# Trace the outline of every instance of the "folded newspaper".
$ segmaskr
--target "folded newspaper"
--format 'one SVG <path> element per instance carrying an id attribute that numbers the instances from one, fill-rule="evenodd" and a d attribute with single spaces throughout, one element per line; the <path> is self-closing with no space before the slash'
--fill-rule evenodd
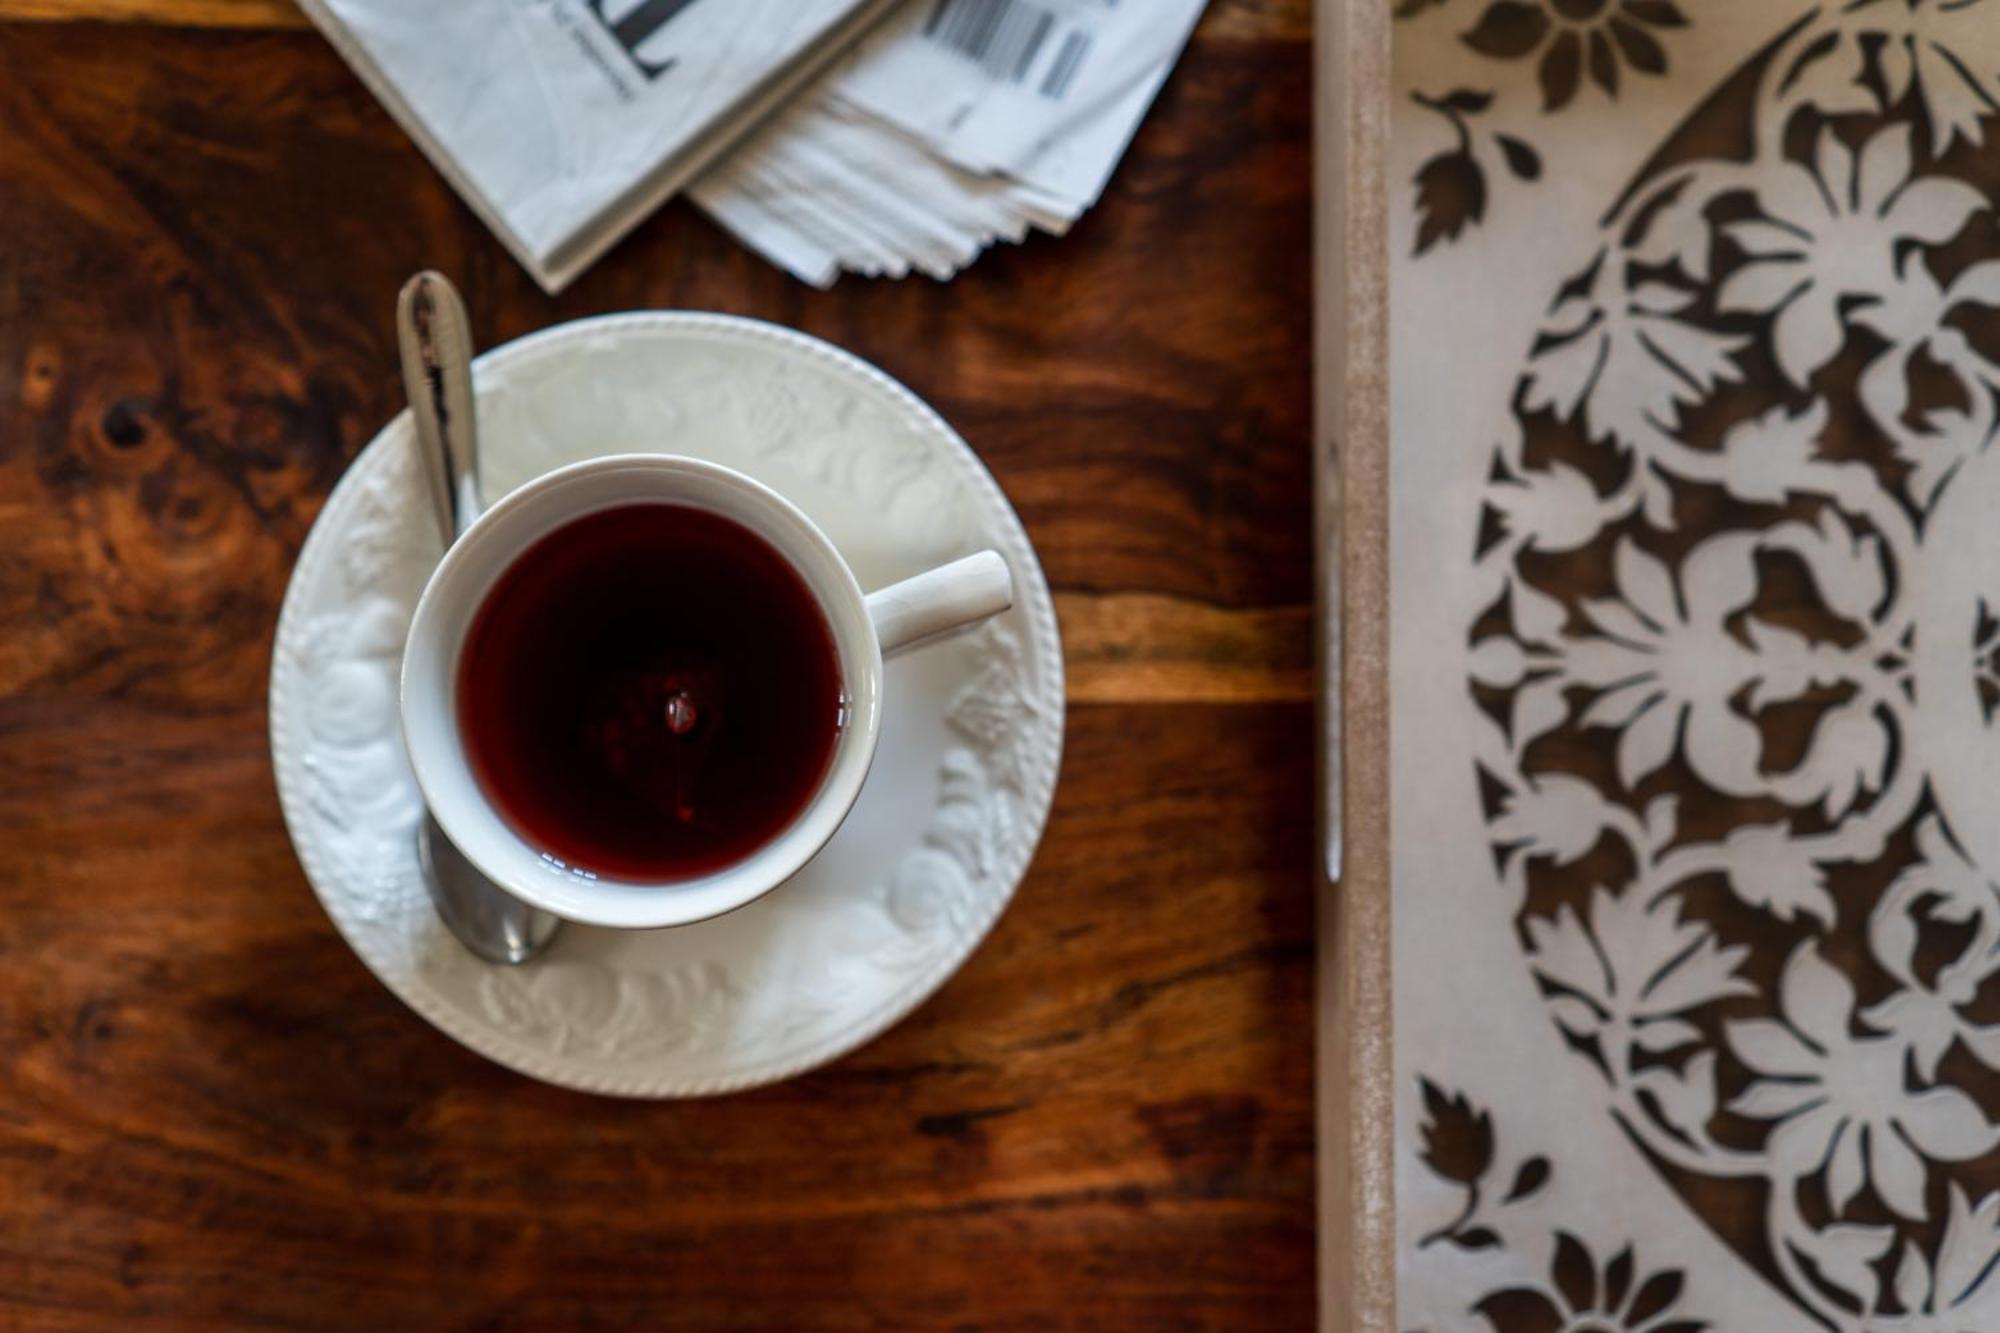
<path id="1" fill-rule="evenodd" d="M 744 242 L 806 281 L 826 286 L 841 273 L 949 277 L 998 240 L 1020 241 L 1031 227 L 1060 234 L 1096 201 L 1183 46 L 1206 0 L 468 0 L 418 5 L 405 0 L 298 0 L 307 13 L 461 194 L 546 289 L 558 291 L 668 197 L 682 190 Z"/>

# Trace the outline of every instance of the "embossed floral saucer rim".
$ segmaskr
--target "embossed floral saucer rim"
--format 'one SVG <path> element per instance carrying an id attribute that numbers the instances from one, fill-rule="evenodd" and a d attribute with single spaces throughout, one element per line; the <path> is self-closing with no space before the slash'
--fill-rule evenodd
<path id="1" fill-rule="evenodd" d="M 847 1018 L 842 1026 L 788 1056 L 705 1077 L 683 1077 L 653 1069 L 595 1067 L 537 1047 L 475 1016 L 423 981 L 413 961 L 392 957 L 382 938 L 352 911 L 349 897 L 328 887 L 351 870 L 335 863 L 305 794 L 301 744 L 293 732 L 305 595 L 337 548 L 342 525 L 372 473 L 386 470 L 393 447 L 410 436 L 407 410 L 388 421 L 360 452 L 332 490 L 296 561 L 275 634 L 269 702 L 274 775 L 288 832 L 313 891 L 346 943 L 387 988 L 433 1026 L 479 1055 L 537 1079 L 586 1092 L 634 1098 L 672 1098 L 717 1095 L 783 1081 L 851 1053 L 913 1012 L 963 966 L 1012 900 L 1045 828 L 1060 762 L 1065 707 L 1060 639 L 1049 588 L 1025 530 L 992 475 L 955 430 L 910 390 L 867 361 L 817 338 L 763 321 L 707 312 L 637 312 L 585 318 L 525 336 L 480 355 L 474 369 L 479 396 L 511 383 L 504 377 L 545 357 L 602 348 L 636 335 L 675 334 L 714 340 L 718 345 L 760 345 L 796 355 L 869 397 L 945 461 L 980 519 L 981 538 L 1004 553 L 1015 573 L 1018 618 L 1034 651 L 1035 668 L 1021 684 L 1037 726 L 1023 742 L 1020 817 L 987 879 L 993 886 L 943 951 L 891 993 Z M 460 964 L 491 973 L 504 971 L 470 961 Z"/>

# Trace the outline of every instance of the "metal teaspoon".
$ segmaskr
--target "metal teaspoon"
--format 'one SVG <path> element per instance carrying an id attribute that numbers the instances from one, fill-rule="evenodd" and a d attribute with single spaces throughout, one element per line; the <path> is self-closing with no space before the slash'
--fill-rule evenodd
<path id="1" fill-rule="evenodd" d="M 424 271 L 409 279 L 398 297 L 397 324 L 402 371 L 442 539 L 446 548 L 481 514 L 475 413 L 470 374 L 472 343 L 465 305 L 453 285 L 440 272 Z M 505 966 L 522 963 L 538 955 L 561 929 L 561 920 L 510 895 L 486 877 L 451 843 L 427 807 L 417 835 L 420 866 L 435 910 L 454 936 L 476 956 Z"/>

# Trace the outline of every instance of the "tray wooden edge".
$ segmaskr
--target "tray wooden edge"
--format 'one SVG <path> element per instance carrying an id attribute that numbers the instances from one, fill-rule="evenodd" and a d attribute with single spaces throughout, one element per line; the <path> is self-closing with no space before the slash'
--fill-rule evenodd
<path id="1" fill-rule="evenodd" d="M 1339 881 L 1323 867 L 1319 874 L 1316 1100 L 1318 1110 L 1320 1326 L 1324 1331 L 1395 1333 L 1391 907 L 1390 903 L 1388 525 L 1389 487 L 1387 157 L 1389 125 L 1390 7 L 1384 0 L 1315 0 L 1315 517 L 1320 599 L 1322 818 L 1340 823 Z"/>

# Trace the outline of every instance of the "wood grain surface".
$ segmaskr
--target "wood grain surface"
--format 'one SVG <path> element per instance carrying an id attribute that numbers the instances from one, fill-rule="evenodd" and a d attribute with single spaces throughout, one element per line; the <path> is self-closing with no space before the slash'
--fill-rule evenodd
<path id="1" fill-rule="evenodd" d="M 815 293 L 744 252 L 685 204 L 670 205 L 557 300 L 540 295 L 318 38 L 260 0 L 0 0 L 0 1062 L 0 1328 L 867 1328 L 1305 1329 L 1313 1321 L 1312 834 L 1309 588 L 1309 56 L 1306 0 L 1217 0 L 1103 204 L 1066 237 L 1002 249 L 953 284 L 852 282 Z M 1047 838 L 1014 906 L 961 974 L 906 1022 L 846 1060 L 782 1086 L 702 1103 L 631 1105 L 545 1088 L 482 1061 L 412 1017 L 348 952 L 314 902 L 282 829 L 267 756 L 263 692 L 276 613 L 292 560 L 331 484 L 398 401 L 390 303 L 402 277 L 428 264 L 461 281 L 483 346 L 606 309 L 703 307 L 779 320 L 842 343 L 906 381 L 965 432 L 1020 510 L 1057 591 L 1074 691 L 1064 770 Z"/>

